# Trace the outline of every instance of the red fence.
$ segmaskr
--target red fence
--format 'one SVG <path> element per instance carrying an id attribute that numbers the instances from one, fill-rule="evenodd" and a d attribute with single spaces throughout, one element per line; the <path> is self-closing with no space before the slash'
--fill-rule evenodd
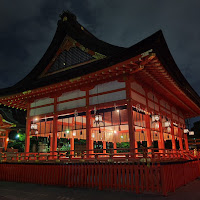
<path id="1" fill-rule="evenodd" d="M 194 152 L 168 149 L 143 148 L 134 149 L 135 153 L 131 153 L 129 149 L 121 149 L 104 149 L 99 151 L 107 150 L 107 153 L 98 153 L 98 151 L 94 154 L 94 150 L 80 151 L 59 151 L 44 153 L 36 152 L 38 153 L 23 152 L 25 153 L 12 152 L 8 152 L 0 153 L 0 162 L 25 162 L 29 161 L 42 162 L 55 161 L 57 160 L 65 162 L 76 162 L 83 159 L 87 161 L 105 161 L 112 160 L 117 162 L 120 161 L 130 161 L 132 162 L 143 158 L 151 160 L 151 162 L 169 161 L 176 160 L 190 160 L 196 158 L 194 155 Z M 121 153 L 116 151 L 124 151 Z"/>
<path id="2" fill-rule="evenodd" d="M 72 187 L 82 187 L 97 188 L 100 190 L 107 189 L 136 191 L 137 194 L 144 191 L 161 192 L 164 196 L 169 192 L 173 192 L 177 188 L 195 179 L 200 175 L 199 166 L 199 161 L 187 161 L 179 163 L 167 163 L 155 164 L 148 166 L 144 164 L 134 163 L 85 163 L 55 164 L 24 164 L 4 163 L 0 164 L 0 181 L 10 181 L 28 183 L 32 183 L 50 185 L 54 185 Z"/>

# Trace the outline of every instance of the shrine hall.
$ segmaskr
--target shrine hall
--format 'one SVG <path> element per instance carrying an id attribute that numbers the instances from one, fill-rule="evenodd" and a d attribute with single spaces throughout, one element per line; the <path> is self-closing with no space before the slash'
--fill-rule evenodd
<path id="1" fill-rule="evenodd" d="M 157 148 L 159 153 L 167 149 L 188 151 L 188 137 L 189 132 L 185 124 L 185 119 L 200 116 L 200 98 L 179 70 L 169 50 L 162 31 L 157 32 L 134 45 L 127 48 L 112 45 L 97 38 L 78 22 L 75 15 L 67 11 L 60 15 L 55 34 L 47 50 L 38 63 L 26 77 L 11 87 L 0 90 L 0 103 L 5 106 L 27 111 L 26 128 L 25 153 L 32 152 L 30 138 L 44 138 L 43 143 L 50 143 L 47 153 L 53 154 L 61 149 L 60 141 L 68 141 L 68 146 L 74 157 L 76 149 L 75 141 L 84 141 L 81 150 L 86 151 L 87 156 L 92 156 L 97 149 L 102 145 L 102 154 L 107 154 L 109 149 L 113 149 L 114 155 L 127 151 L 134 157 L 141 146 L 149 149 Z"/>

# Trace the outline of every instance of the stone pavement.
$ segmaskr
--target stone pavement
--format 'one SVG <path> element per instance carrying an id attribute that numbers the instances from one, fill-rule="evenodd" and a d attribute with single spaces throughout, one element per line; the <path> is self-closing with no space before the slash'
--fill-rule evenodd
<path id="1" fill-rule="evenodd" d="M 188 184 L 178 189 L 177 189 L 175 193 L 171 193 L 166 197 L 161 196 L 163 195 L 157 194 L 148 193 L 142 194 L 135 194 L 134 192 L 104 191 L 99 191 L 94 189 L 72 188 L 61 187 L 51 186 L 38 185 L 34 184 L 28 184 L 8 182 L 0 182 L 0 200 L 58 200 L 130 200 L 134 199 L 141 200 L 163 200 L 189 200 L 187 199 L 196 200 L 200 200 L 200 179 L 198 179 Z"/>

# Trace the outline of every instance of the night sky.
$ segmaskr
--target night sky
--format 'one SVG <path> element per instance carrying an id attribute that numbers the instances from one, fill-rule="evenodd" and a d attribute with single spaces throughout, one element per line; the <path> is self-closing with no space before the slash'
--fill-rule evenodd
<path id="1" fill-rule="evenodd" d="M 49 0 L 36 0 L 32 1 L 22 0 L 16 1 L 12 0 L 8 1 L 4 0 L 0 0 L 0 84 L 0 88 L 10 87 L 26 76 L 34 67 L 43 55 L 50 43 L 54 35 L 59 17 L 63 10 L 68 10 L 75 14 L 79 22 L 92 33 L 100 39 L 112 44 L 120 46 L 129 47 L 159 30 L 162 30 L 171 52 L 178 66 L 188 81 L 196 91 L 200 95 L 200 50 L 200 1 L 196 0 L 177 0 L 173 1 L 147 0 L 140 1 L 130 0 L 67 0 L 61 0 L 57 1 Z"/>

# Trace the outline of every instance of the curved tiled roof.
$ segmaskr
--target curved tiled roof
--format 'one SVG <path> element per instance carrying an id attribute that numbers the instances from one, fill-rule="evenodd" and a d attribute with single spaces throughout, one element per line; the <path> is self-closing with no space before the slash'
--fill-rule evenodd
<path id="1" fill-rule="evenodd" d="M 177 66 L 169 50 L 161 30 L 138 43 L 128 48 L 119 47 L 109 44 L 98 39 L 78 23 L 75 16 L 69 12 L 64 12 L 61 16 L 61 18 L 58 22 L 57 30 L 51 43 L 46 52 L 39 62 L 31 72 L 22 80 L 13 86 L 8 88 L 2 89 L 0 91 L 0 96 L 19 93 L 24 91 L 33 89 L 63 81 L 68 80 L 85 75 L 90 73 L 95 72 L 131 58 L 138 55 L 151 49 L 155 52 L 162 64 L 170 75 L 175 81 L 178 86 L 182 89 L 182 91 L 200 107 L 200 97 L 194 90 L 187 81 Z M 67 35 L 82 45 L 95 52 L 97 52 L 105 56 L 104 58 L 73 68 L 63 72 L 53 74 L 49 76 L 38 78 L 56 54 L 61 45 L 66 37 Z"/>

